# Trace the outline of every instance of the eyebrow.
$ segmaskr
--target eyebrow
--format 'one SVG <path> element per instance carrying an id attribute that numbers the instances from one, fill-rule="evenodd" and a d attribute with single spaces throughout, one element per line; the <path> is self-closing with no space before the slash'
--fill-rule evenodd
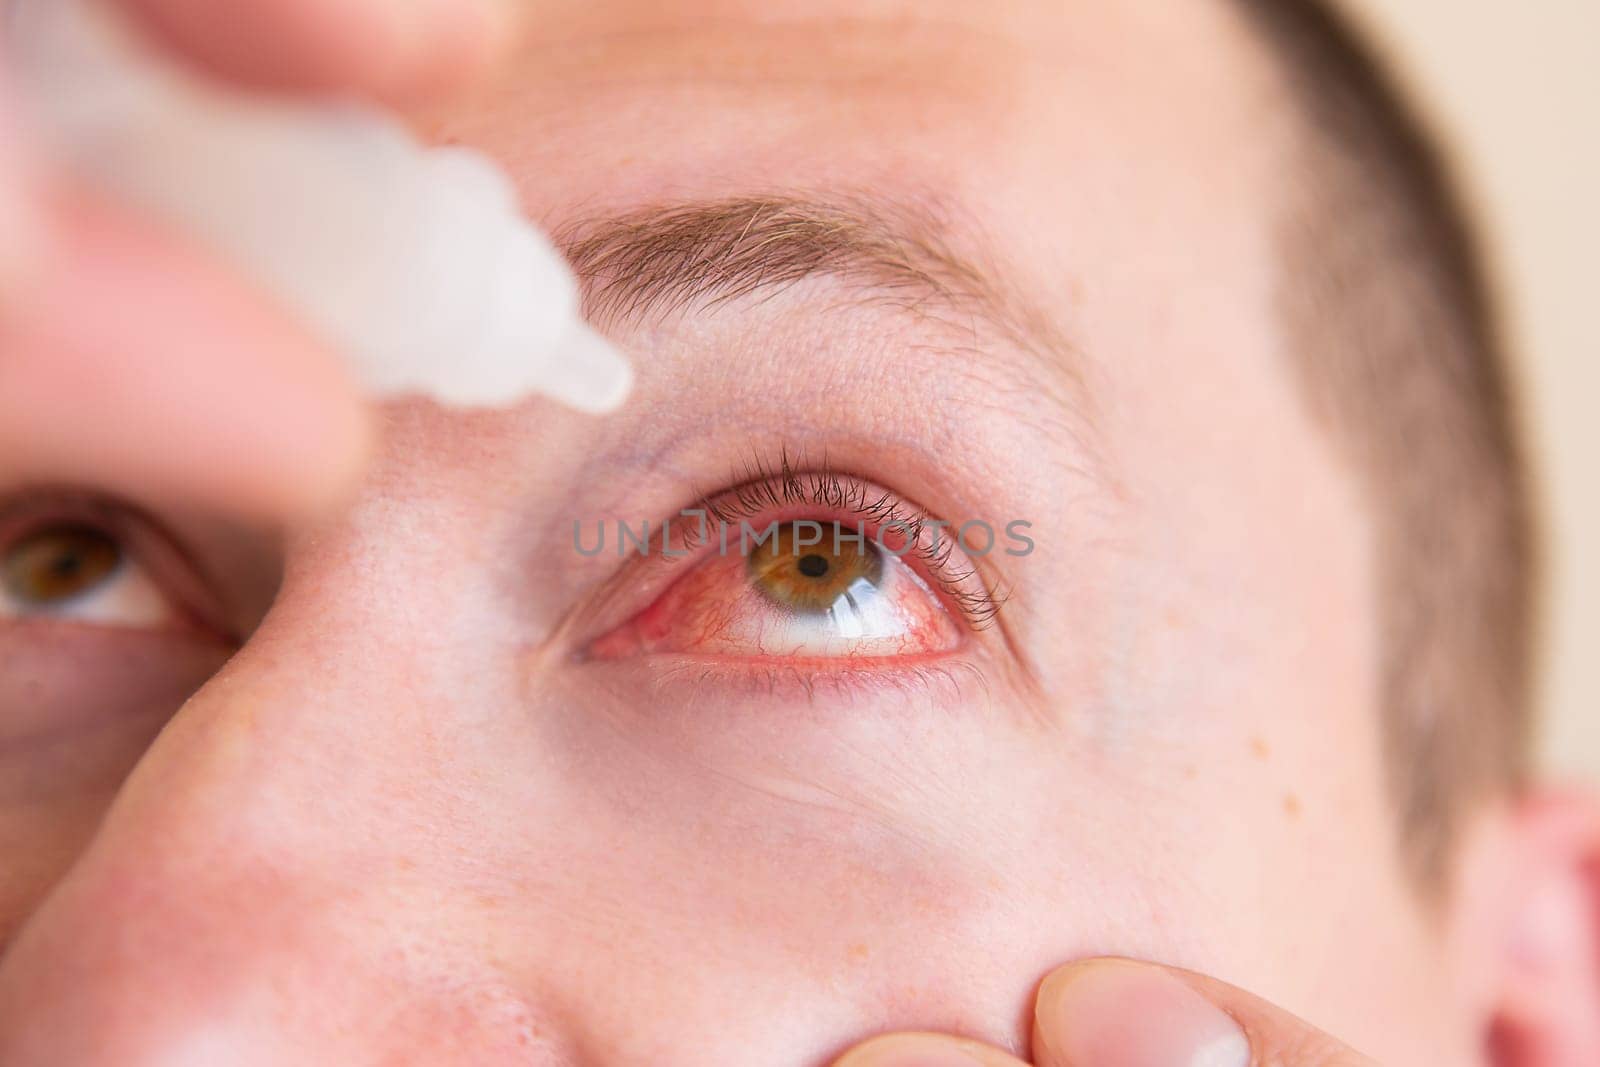
<path id="1" fill-rule="evenodd" d="M 650 206 L 623 215 L 570 224 L 554 235 L 582 284 L 585 314 L 599 326 L 637 323 L 680 312 L 710 308 L 745 297 L 767 297 L 810 277 L 830 276 L 849 284 L 851 296 L 938 320 L 973 338 L 984 328 L 1040 355 L 1054 374 L 1075 388 L 1080 385 L 1076 355 L 1053 323 L 1005 283 L 989 255 L 974 260 L 957 254 L 948 243 L 949 221 L 930 207 L 865 197 L 818 199 L 803 196 L 771 195 Z"/>

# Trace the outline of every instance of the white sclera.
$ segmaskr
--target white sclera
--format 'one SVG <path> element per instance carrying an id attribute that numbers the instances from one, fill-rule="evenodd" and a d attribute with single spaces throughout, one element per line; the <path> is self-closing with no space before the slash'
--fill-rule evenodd
<path id="1" fill-rule="evenodd" d="M 581 320 L 575 278 L 554 247 L 521 213 L 510 179 L 485 155 L 459 147 L 422 147 L 398 122 L 370 108 L 285 102 L 227 90 L 164 62 L 91 0 L 17 0 L 10 14 L 14 59 L 33 118 L 73 170 L 105 190 L 196 237 L 277 297 L 348 359 L 359 379 L 375 393 L 426 393 L 448 404 L 506 407 L 537 391 L 585 411 L 608 412 L 623 403 L 633 380 L 628 362 Z"/>

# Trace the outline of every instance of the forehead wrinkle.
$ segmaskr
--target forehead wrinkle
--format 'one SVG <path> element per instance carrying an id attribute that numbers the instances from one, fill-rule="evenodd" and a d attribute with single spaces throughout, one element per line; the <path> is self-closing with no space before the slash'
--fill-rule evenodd
<path id="1" fill-rule="evenodd" d="M 573 222 L 554 235 L 581 282 L 585 315 L 600 328 L 631 325 L 714 308 L 737 299 L 770 297 L 806 279 L 827 276 L 846 284 L 848 303 L 880 305 L 938 324 L 965 341 L 952 349 L 965 363 L 996 364 L 996 358 L 979 338 L 996 335 L 1032 356 L 1016 376 L 1076 416 L 1087 413 L 1079 355 L 1052 320 L 1009 285 L 989 254 L 973 259 L 957 254 L 943 238 L 949 224 L 932 207 L 858 196 L 827 198 L 774 194 L 646 206 L 624 214 Z"/>

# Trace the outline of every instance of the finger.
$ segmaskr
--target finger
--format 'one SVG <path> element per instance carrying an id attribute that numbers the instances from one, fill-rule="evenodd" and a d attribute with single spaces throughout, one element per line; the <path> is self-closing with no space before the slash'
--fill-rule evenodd
<path id="1" fill-rule="evenodd" d="M 251 518 L 290 521 L 317 513 L 340 497 L 362 468 L 367 432 L 364 406 L 340 366 L 281 315 L 174 240 L 99 207 L 78 202 L 60 210 L 53 248 L 28 284 L 27 299 L 0 322 L 0 487 L 53 482 L 81 485 L 139 498 L 180 499 Z"/>
<path id="2" fill-rule="evenodd" d="M 1002 1051 L 976 1041 L 934 1033 L 908 1032 L 878 1036 L 854 1047 L 835 1062 L 833 1067 L 1027 1067 L 1022 1061 Z"/>
<path id="3" fill-rule="evenodd" d="M 1360 1067 L 1371 1067 L 1368 1060 L 1294 1016 L 1224 983 L 1185 971 L 1119 959 L 1099 959 L 1070 964 L 1052 973 L 1042 984 L 1036 1000 L 1033 1052 L 1037 1067 Z"/>
<path id="4" fill-rule="evenodd" d="M 14 290 L 26 282 L 46 243 L 35 191 L 37 180 L 33 160 L 26 154 L 10 100 L 0 93 L 0 316 L 15 297 Z"/>
<path id="5" fill-rule="evenodd" d="M 158 35 L 181 53 L 224 77 L 263 88 L 321 91 L 357 91 L 408 104 L 448 88 L 481 69 L 507 43 L 518 0 L 252 0 L 246 3 L 219 3 L 215 0 L 120 0 Z"/>

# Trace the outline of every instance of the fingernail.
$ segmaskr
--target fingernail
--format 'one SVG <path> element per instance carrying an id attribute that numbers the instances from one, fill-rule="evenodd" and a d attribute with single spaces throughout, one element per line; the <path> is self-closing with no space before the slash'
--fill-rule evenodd
<path id="1" fill-rule="evenodd" d="M 876 1039 L 851 1051 L 835 1063 L 833 1067 L 988 1067 L 993 1061 L 977 1052 L 968 1050 L 968 1042 L 934 1035 L 912 1034 L 899 1034 L 888 1037 Z"/>
<path id="2" fill-rule="evenodd" d="M 1052 975 L 1040 989 L 1036 1013 L 1036 1041 L 1071 1067 L 1249 1067 L 1251 1058 L 1248 1039 L 1233 1018 L 1206 1000 L 1181 979 L 1157 967 L 1119 960 L 1094 960 L 1066 968 Z"/>

